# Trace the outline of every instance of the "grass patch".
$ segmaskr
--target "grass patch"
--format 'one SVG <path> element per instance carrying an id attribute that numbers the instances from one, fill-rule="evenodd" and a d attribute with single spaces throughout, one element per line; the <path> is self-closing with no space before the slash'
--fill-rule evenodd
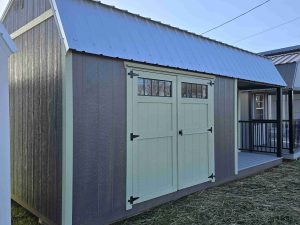
<path id="1" fill-rule="evenodd" d="M 286 162 L 280 166 L 259 175 L 199 192 L 155 208 L 139 215 L 115 224 L 116 225 L 183 225 L 189 224 L 218 225 L 226 224 L 231 225 L 293 225 L 300 224 L 300 161 L 294 161 L 292 162 Z M 15 203 L 13 203 L 13 225 L 38 225 L 38 220 L 32 215 Z"/>
<path id="2" fill-rule="evenodd" d="M 15 225 L 38 225 L 38 219 L 33 215 L 24 209 L 24 208 L 13 201 L 12 202 L 12 224 Z"/>
<path id="3" fill-rule="evenodd" d="M 300 224 L 300 161 L 286 162 L 282 165 L 259 175 L 206 190 L 188 196 L 176 201 L 165 204 L 142 214 L 116 224 L 118 225 L 163 225 L 167 224 L 178 225 L 194 224 L 213 225 L 219 225 L 223 224 L 238 225 L 292 225 Z"/>

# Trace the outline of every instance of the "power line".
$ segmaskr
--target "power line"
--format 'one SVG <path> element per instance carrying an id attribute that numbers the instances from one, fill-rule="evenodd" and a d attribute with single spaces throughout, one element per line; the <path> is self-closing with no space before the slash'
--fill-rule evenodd
<path id="1" fill-rule="evenodd" d="M 278 28 L 282 26 L 286 25 L 300 19 L 300 15 L 299 17 L 297 17 L 293 19 L 288 21 L 275 26 L 264 30 L 260 32 L 247 36 L 237 41 L 232 43 L 233 44 L 235 44 L 251 38 L 267 32 Z"/>
<path id="2" fill-rule="evenodd" d="M 212 31 L 225 25 L 245 15 L 258 8 L 262 6 L 271 1 L 272 0 L 268 0 L 266 1 L 243 13 L 238 16 L 231 19 L 221 24 L 206 31 L 200 34 L 202 35 Z"/>

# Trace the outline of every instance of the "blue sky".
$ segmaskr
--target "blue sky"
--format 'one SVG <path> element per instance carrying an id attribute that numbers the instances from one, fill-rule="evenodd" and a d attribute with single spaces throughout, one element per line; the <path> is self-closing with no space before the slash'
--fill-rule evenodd
<path id="1" fill-rule="evenodd" d="M 250 51 L 257 52 L 284 47 L 295 45 L 300 45 L 300 19 L 289 24 L 257 36 L 241 42 L 236 41 L 248 36 L 293 19 L 300 16 L 300 0 L 271 0 L 270 2 L 241 18 L 205 35 L 206 36 Z M 265 1 L 266 0 L 186 0 L 182 1 L 166 0 L 102 0 L 103 3 L 109 4 L 162 22 L 194 32 L 199 34 L 236 16 Z M 8 0 L 0 0 L 0 14 L 1 16 Z"/>

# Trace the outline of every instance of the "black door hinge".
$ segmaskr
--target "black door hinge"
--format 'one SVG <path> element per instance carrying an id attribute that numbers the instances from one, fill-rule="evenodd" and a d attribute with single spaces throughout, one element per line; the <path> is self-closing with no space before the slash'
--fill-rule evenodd
<path id="1" fill-rule="evenodd" d="M 210 86 L 213 86 L 214 84 L 213 80 L 212 82 L 211 80 L 209 83 Z"/>
<path id="2" fill-rule="evenodd" d="M 216 176 L 212 173 L 208 178 L 210 179 L 214 179 L 215 177 Z"/>
<path id="3" fill-rule="evenodd" d="M 128 201 L 132 206 L 134 202 L 135 201 L 139 199 L 139 197 L 135 197 L 131 196 Z"/>
<path id="4" fill-rule="evenodd" d="M 213 128 L 212 127 L 207 130 L 208 131 L 212 133 L 213 132 Z"/>
<path id="5" fill-rule="evenodd" d="M 138 77 L 139 75 L 133 72 L 133 70 L 132 70 L 127 74 L 131 77 L 130 78 L 136 77 L 134 76 Z"/>
<path id="6" fill-rule="evenodd" d="M 183 136 L 183 130 L 179 130 L 179 135 Z"/>
<path id="7" fill-rule="evenodd" d="M 141 135 L 135 135 L 132 133 L 130 133 L 130 140 L 133 141 L 134 139 L 139 137 Z"/>

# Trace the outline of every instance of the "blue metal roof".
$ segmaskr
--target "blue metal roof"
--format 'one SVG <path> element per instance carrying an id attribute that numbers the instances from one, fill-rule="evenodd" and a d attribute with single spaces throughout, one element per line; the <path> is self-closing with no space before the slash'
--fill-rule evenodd
<path id="1" fill-rule="evenodd" d="M 286 84 L 274 66 L 271 61 L 255 54 L 215 41 L 205 38 L 201 36 L 130 13 L 101 3 L 89 0 L 55 0 L 57 7 L 58 17 L 67 40 L 67 44 L 70 49 L 89 53 L 139 62 L 205 73 L 224 76 L 274 85 L 286 86 Z"/>

